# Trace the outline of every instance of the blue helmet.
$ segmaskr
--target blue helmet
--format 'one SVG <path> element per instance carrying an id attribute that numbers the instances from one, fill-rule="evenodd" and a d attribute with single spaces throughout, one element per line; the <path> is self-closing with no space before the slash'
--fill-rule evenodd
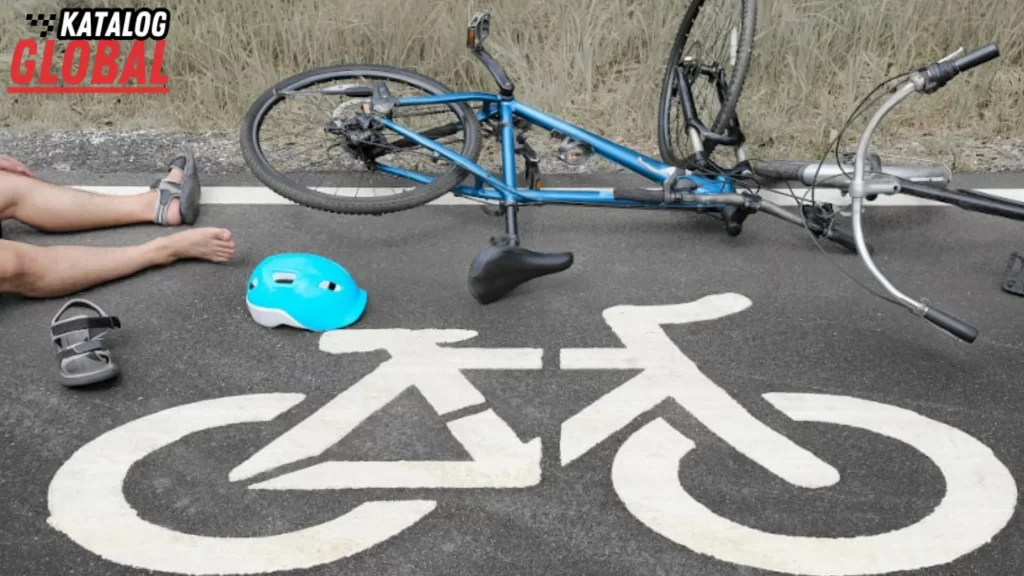
<path id="1" fill-rule="evenodd" d="M 254 270 L 249 279 L 246 301 L 250 314 L 258 324 L 269 327 L 284 325 L 312 331 L 324 331 L 344 328 L 358 321 L 366 308 L 367 294 L 356 283 L 346 269 L 334 261 L 315 254 L 301 253 L 282 253 L 265 258 Z"/>

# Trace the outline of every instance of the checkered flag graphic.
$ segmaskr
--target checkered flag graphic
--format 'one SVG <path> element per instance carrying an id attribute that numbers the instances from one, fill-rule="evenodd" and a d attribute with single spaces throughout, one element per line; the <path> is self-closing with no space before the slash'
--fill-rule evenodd
<path id="1" fill-rule="evenodd" d="M 26 14 L 26 21 L 30 27 L 41 27 L 40 36 L 41 38 L 45 38 L 54 31 L 57 21 L 57 14 Z"/>

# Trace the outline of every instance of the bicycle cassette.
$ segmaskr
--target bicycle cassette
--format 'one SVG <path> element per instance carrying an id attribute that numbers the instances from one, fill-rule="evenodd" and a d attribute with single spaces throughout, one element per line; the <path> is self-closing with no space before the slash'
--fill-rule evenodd
<path id="1" fill-rule="evenodd" d="M 1011 254 L 1006 271 L 1002 287 L 1004 291 L 1020 296 L 1024 296 L 1024 253 L 1015 252 Z"/>

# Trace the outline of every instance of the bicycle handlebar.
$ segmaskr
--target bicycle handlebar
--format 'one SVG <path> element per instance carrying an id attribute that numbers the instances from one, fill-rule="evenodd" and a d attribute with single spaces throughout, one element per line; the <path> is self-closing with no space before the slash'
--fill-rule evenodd
<path id="1" fill-rule="evenodd" d="M 995 41 L 990 43 L 954 61 L 954 67 L 960 72 L 965 72 L 970 69 L 986 63 L 999 57 L 1000 52 Z"/>
<path id="2" fill-rule="evenodd" d="M 954 60 L 936 62 L 918 70 L 923 75 L 924 83 L 920 91 L 931 94 L 941 88 L 952 79 L 961 73 L 986 63 L 1000 56 L 1000 52 L 995 41 Z"/>
<path id="3" fill-rule="evenodd" d="M 979 334 L 978 330 L 972 326 L 940 310 L 933 308 L 928 308 L 923 317 L 930 322 L 940 328 L 969 343 L 973 343 Z"/>
<path id="4" fill-rule="evenodd" d="M 866 179 L 865 168 L 871 137 L 884 117 L 901 102 L 915 92 L 933 93 L 959 74 L 999 57 L 999 48 L 993 42 L 955 59 L 945 59 L 916 70 L 904 84 L 881 105 L 869 122 L 859 141 L 855 163 L 855 174 L 848 190 L 852 199 L 852 214 L 854 238 L 858 246 L 866 246 L 862 227 L 861 214 L 864 199 L 873 194 L 890 194 L 900 191 L 900 181 L 884 175 L 880 178 Z M 868 250 L 857 250 L 863 262 L 880 284 L 903 305 L 938 327 L 968 343 L 974 342 L 978 335 L 978 330 L 962 321 L 925 303 L 916 301 L 895 288 L 876 266 Z M 920 194 L 931 191 L 924 187 L 915 190 L 913 185 L 907 186 Z"/>

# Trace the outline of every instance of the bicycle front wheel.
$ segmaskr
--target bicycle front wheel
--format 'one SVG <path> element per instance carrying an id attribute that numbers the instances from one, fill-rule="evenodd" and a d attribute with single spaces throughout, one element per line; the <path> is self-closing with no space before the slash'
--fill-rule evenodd
<path id="1" fill-rule="evenodd" d="M 683 78 L 692 93 L 695 112 L 698 119 L 713 132 L 723 133 L 733 120 L 746 77 L 752 55 L 757 13 L 757 0 L 692 0 L 684 15 L 669 55 L 660 97 L 658 131 L 659 148 L 663 161 L 680 167 L 688 155 L 688 141 L 686 124 L 679 87 L 679 76 Z M 680 74 L 682 64 L 690 62 L 690 74 Z M 725 85 L 716 86 L 715 80 L 719 76 Z M 706 143 L 707 153 L 711 153 L 715 146 Z M 701 69 L 705 73 L 692 73 Z"/>

